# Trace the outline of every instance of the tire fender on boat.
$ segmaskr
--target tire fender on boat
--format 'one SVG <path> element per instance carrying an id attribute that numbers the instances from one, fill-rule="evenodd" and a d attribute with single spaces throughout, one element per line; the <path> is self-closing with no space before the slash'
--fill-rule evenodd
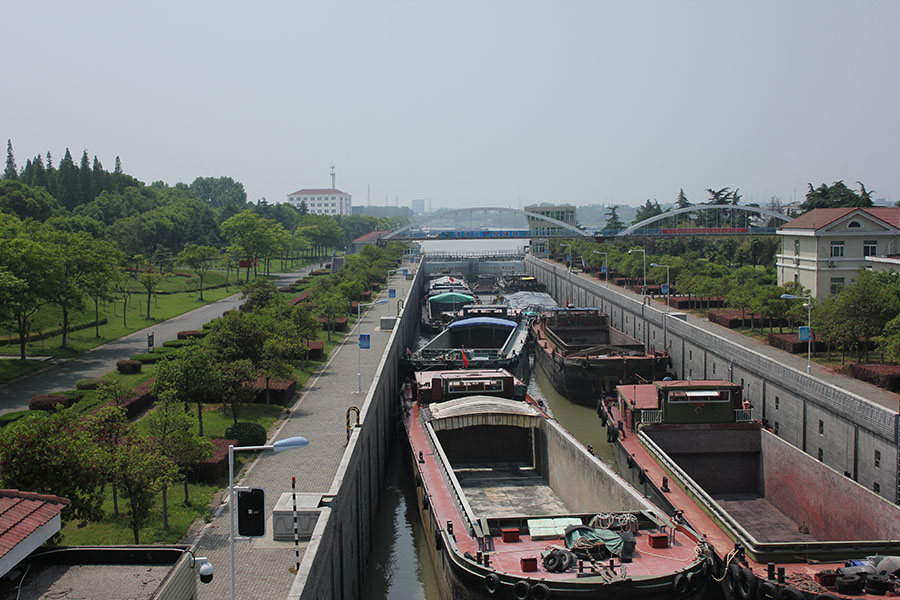
<path id="1" fill-rule="evenodd" d="M 528 582 L 523 580 L 518 580 L 513 587 L 513 591 L 514 597 L 518 600 L 526 600 L 530 598 L 532 593 L 532 587 Z"/>
<path id="2" fill-rule="evenodd" d="M 689 589 L 689 583 L 686 575 L 680 572 L 673 580 L 672 588 L 675 593 L 679 595 L 683 595 L 687 593 Z"/>
<path id="3" fill-rule="evenodd" d="M 538 583 L 533 586 L 532 591 L 532 596 L 531 596 L 533 600 L 549 600 L 552 596 L 552 592 L 546 584 L 542 583 Z"/>
<path id="4" fill-rule="evenodd" d="M 733 597 L 737 595 L 738 582 L 740 571 L 740 567 L 735 562 L 728 565 L 726 573 L 726 587 L 730 595 Z"/>
<path id="5" fill-rule="evenodd" d="M 774 600 L 777 598 L 779 591 L 778 587 L 770 581 L 764 581 L 758 587 L 757 600 Z"/>
<path id="6" fill-rule="evenodd" d="M 695 591 L 699 589 L 702 585 L 704 578 L 700 571 L 694 571 L 687 574 L 687 578 L 688 586 L 691 591 Z"/>
<path id="7" fill-rule="evenodd" d="M 805 596 L 799 589 L 791 587 L 785 587 L 778 591 L 777 596 L 777 600 L 805 600 Z"/>
<path id="8" fill-rule="evenodd" d="M 741 568 L 737 577 L 735 593 L 740 600 L 755 600 L 755 594 L 758 582 L 751 569 L 747 568 Z"/>
<path id="9" fill-rule="evenodd" d="M 584 358 L 582 361 L 581 365 L 583 369 L 588 369 L 590 366 L 590 362 L 588 358 Z"/>
<path id="10" fill-rule="evenodd" d="M 500 585 L 500 580 L 499 576 L 495 573 L 491 573 L 486 575 L 484 579 L 484 585 L 487 592 L 492 595 L 497 593 L 499 589 Z"/>

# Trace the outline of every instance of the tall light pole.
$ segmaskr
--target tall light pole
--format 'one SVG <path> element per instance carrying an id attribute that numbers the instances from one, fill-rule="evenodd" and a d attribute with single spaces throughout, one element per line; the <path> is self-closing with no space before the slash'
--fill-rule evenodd
<path id="1" fill-rule="evenodd" d="M 807 374 L 811 374 L 811 342 L 812 338 L 811 325 L 811 296 L 799 296 L 791 294 L 782 294 L 780 298 L 788 300 L 800 299 L 806 301 L 805 305 L 808 310 L 808 339 L 807 368 Z"/>
<path id="2" fill-rule="evenodd" d="M 628 251 L 629 255 L 635 252 L 641 252 L 643 259 L 642 263 L 643 265 L 643 286 L 641 292 L 643 296 L 646 292 L 646 253 L 644 248 L 633 248 Z"/>
<path id="3" fill-rule="evenodd" d="M 664 268 L 666 269 L 666 310 L 663 317 L 664 325 L 664 349 L 667 349 L 667 319 L 669 311 L 670 283 L 669 277 L 670 273 L 670 269 L 669 265 L 659 264 L 654 262 L 650 265 L 651 267 Z"/>
<path id="4" fill-rule="evenodd" d="M 361 393 L 361 345 L 362 347 L 361 338 L 362 332 L 361 321 L 361 306 L 368 306 L 384 304 L 388 302 L 385 298 L 374 302 L 366 303 L 358 303 L 358 318 L 357 323 L 359 327 L 360 340 L 358 344 L 358 361 L 357 384 L 357 393 Z"/>
<path id="5" fill-rule="evenodd" d="M 234 472 L 234 453 L 240 451 L 272 450 L 276 453 L 305 446 L 309 443 L 305 437 L 297 436 L 276 441 L 270 445 L 236 447 L 230 444 L 228 453 L 229 465 L 229 498 L 230 524 L 230 555 L 231 587 L 231 600 L 235 600 L 235 525 L 237 508 L 235 503 Z"/>
<path id="6" fill-rule="evenodd" d="M 608 261 L 608 252 L 593 251 L 594 254 L 602 255 L 604 257 L 605 277 L 605 284 L 608 289 L 609 266 Z"/>

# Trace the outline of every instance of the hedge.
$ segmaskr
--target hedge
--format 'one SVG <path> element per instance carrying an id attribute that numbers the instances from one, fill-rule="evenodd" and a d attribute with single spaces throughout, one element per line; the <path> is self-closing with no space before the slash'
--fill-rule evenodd
<path id="1" fill-rule="evenodd" d="M 238 440 L 216 438 L 210 440 L 214 447 L 214 451 L 212 456 L 206 460 L 192 465 L 188 472 L 188 480 L 195 481 L 210 483 L 215 483 L 223 478 L 227 478 L 228 468 L 228 446 L 231 445 L 239 446 Z"/>
<path id="2" fill-rule="evenodd" d="M 60 394 L 45 394 L 32 397 L 29 402 L 29 410 L 55 411 L 58 407 L 67 408 L 71 406 L 76 402 L 78 398 Z"/>
<path id="3" fill-rule="evenodd" d="M 192 343 L 192 340 L 188 339 L 181 340 L 175 339 L 177 340 L 168 340 L 162 343 L 163 348 L 180 348 L 188 345 Z"/>
<path id="4" fill-rule="evenodd" d="M 275 404 L 284 405 L 289 404 L 296 390 L 296 380 L 282 380 L 270 379 L 269 386 L 270 401 Z M 266 383 L 264 377 L 260 377 L 252 383 L 252 387 L 255 392 L 254 398 L 255 402 L 265 402 L 266 394 Z"/>
<path id="5" fill-rule="evenodd" d="M 142 364 L 140 361 L 130 359 L 118 360 L 116 364 L 117 369 L 120 374 L 135 374 L 141 372 Z"/>
<path id="6" fill-rule="evenodd" d="M 799 341 L 799 334 L 795 333 L 772 333 L 768 335 L 768 343 L 772 346 L 793 354 L 807 353 L 810 348 L 808 341 Z M 827 351 L 826 343 L 818 341 L 813 340 L 811 347 L 812 352 Z"/>
<path id="7" fill-rule="evenodd" d="M 856 378 L 873 384 L 879 387 L 892 391 L 900 391 L 900 365 L 892 364 L 850 364 L 850 373 Z"/>
<path id="8" fill-rule="evenodd" d="M 81 379 L 76 382 L 76 390 L 97 390 L 99 383 L 103 380 L 100 378 L 94 378 L 90 379 Z"/>
<path id="9" fill-rule="evenodd" d="M 207 335 L 207 331 L 197 330 L 187 330 L 183 331 L 179 331 L 177 334 L 177 339 L 182 340 L 194 338 L 202 338 Z"/>
<path id="10" fill-rule="evenodd" d="M 310 341 L 305 343 L 309 349 L 308 356 L 308 360 L 322 360 L 324 357 L 324 341 Z"/>
<path id="11" fill-rule="evenodd" d="M 341 317 L 330 322 L 333 327 L 333 331 L 344 331 L 348 324 L 348 317 Z M 329 321 L 321 317 L 317 319 L 320 324 L 322 324 L 322 329 L 326 331 L 329 327 Z"/>
<path id="12" fill-rule="evenodd" d="M 156 349 L 151 352 L 132 356 L 130 360 L 135 360 L 139 361 L 143 364 L 154 364 L 167 357 L 173 353 L 173 349 L 167 348 L 162 349 Z"/>

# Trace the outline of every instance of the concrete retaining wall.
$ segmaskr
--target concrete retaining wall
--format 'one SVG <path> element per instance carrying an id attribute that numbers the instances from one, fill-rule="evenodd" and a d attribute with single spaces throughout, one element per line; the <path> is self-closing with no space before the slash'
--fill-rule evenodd
<path id="1" fill-rule="evenodd" d="M 399 361 L 405 348 L 415 346 L 424 270 L 420 268 L 408 289 L 401 318 L 397 321 L 361 409 L 361 427 L 354 429 L 329 492 L 334 498 L 329 507 L 323 508 L 288 597 L 292 600 L 310 600 L 324 598 L 349 600 L 359 598 L 366 561 L 371 543 L 371 531 L 386 473 L 387 455 L 399 424 L 399 394 L 400 386 Z"/>
<path id="2" fill-rule="evenodd" d="M 647 347 L 668 348 L 673 360 L 673 368 L 680 377 L 700 379 L 723 379 L 742 384 L 744 395 L 754 404 L 753 416 L 768 421 L 782 439 L 817 457 L 821 447 L 824 463 L 841 473 L 846 472 L 870 490 L 877 484 L 881 495 L 894 502 L 900 502 L 898 491 L 898 413 L 780 363 L 754 351 L 677 318 L 666 318 L 663 311 L 606 287 L 602 281 L 571 275 L 563 265 L 527 256 L 525 270 L 547 286 L 548 291 L 560 303 L 567 301 L 580 306 L 598 306 L 610 315 L 612 326 L 644 342 Z M 824 433 L 819 434 L 819 420 Z"/>

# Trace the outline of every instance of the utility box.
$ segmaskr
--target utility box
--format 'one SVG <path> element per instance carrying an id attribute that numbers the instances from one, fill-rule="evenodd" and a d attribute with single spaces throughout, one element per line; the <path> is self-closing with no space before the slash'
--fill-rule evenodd
<path id="1" fill-rule="evenodd" d="M 396 321 L 396 317 L 388 316 L 384 316 L 380 318 L 380 330 L 385 331 L 393 330 Z"/>
<path id="2" fill-rule="evenodd" d="M 310 540 L 320 513 L 319 507 L 322 499 L 322 494 L 296 493 L 298 534 L 300 540 Z M 272 531 L 274 541 L 294 541 L 293 505 L 292 494 L 288 492 L 281 495 L 273 511 Z"/>

